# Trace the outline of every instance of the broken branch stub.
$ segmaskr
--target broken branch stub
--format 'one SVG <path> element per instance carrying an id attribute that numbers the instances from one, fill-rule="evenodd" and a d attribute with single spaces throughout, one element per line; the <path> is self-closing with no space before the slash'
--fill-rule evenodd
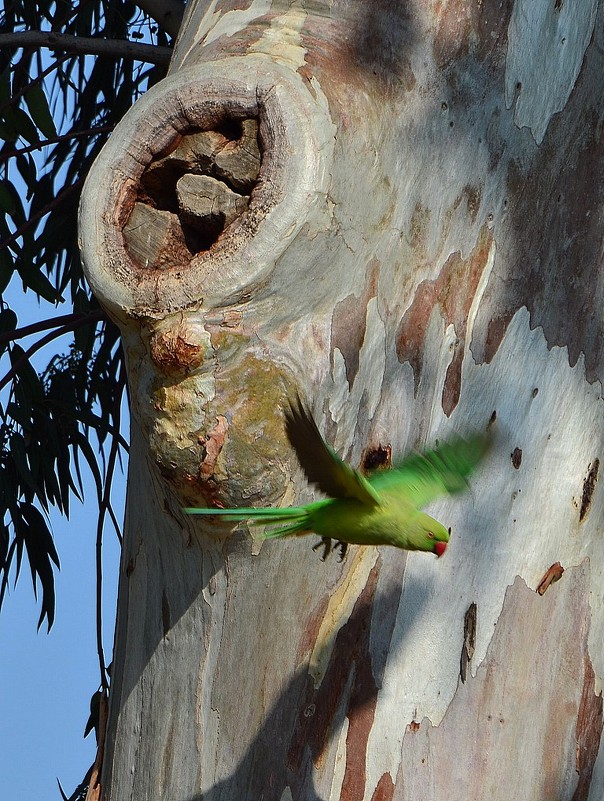
<path id="1" fill-rule="evenodd" d="M 180 70 L 147 92 L 122 119 L 88 175 L 80 207 L 80 241 L 85 270 L 91 286 L 106 309 L 123 326 L 132 316 L 156 319 L 182 309 L 228 305 L 252 294 L 255 286 L 265 284 L 280 256 L 306 223 L 323 214 L 333 142 L 333 127 L 324 108 L 298 74 L 263 57 L 230 58 Z"/>

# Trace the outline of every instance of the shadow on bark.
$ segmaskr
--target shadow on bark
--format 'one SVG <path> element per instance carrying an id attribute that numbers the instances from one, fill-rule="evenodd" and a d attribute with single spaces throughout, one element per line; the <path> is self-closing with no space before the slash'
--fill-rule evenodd
<path id="1" fill-rule="evenodd" d="M 374 591 L 377 584 L 370 579 L 348 619 L 337 635 L 323 678 L 317 688 L 312 676 L 305 670 L 296 673 L 271 709 L 261 729 L 234 772 L 206 792 L 187 797 L 186 801 L 226 801 L 261 798 L 265 801 L 280 801 L 288 788 L 292 799 L 319 801 L 331 795 L 334 776 L 341 772 L 342 782 L 339 797 L 349 797 L 351 790 L 365 787 L 368 738 L 372 728 L 378 695 L 382 682 L 402 588 L 400 581 L 392 583 L 378 598 Z M 346 717 L 349 721 L 346 735 L 345 766 L 338 769 L 333 739 L 339 736 Z M 423 597 L 427 600 L 431 591 L 426 585 Z M 403 647 L 404 636 L 397 642 L 397 649 Z"/>

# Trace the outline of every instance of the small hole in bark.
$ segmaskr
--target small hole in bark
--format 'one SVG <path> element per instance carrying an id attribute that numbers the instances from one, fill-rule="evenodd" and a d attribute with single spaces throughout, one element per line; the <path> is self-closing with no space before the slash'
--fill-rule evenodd
<path id="1" fill-rule="evenodd" d="M 597 457 L 590 466 L 589 469 L 588 474 L 584 481 L 581 506 L 579 517 L 580 521 L 584 519 L 588 513 L 591 506 L 592 497 L 597 482 L 600 462 Z"/>
<path id="2" fill-rule="evenodd" d="M 141 178 L 123 233 L 126 250 L 136 263 L 147 269 L 167 269 L 188 264 L 194 255 L 209 250 L 219 239 L 225 229 L 239 219 L 247 210 L 260 173 L 261 155 L 258 139 L 258 125 L 255 119 L 225 119 L 212 130 L 189 129 L 149 163 Z"/>
<path id="3" fill-rule="evenodd" d="M 362 463 L 362 471 L 369 472 L 390 467 L 391 461 L 391 445 L 384 446 L 378 445 L 377 446 L 368 448 L 363 456 Z"/>
<path id="4" fill-rule="evenodd" d="M 511 455 L 512 464 L 515 469 L 519 469 L 521 465 L 522 459 L 522 449 L 516 447 Z"/>

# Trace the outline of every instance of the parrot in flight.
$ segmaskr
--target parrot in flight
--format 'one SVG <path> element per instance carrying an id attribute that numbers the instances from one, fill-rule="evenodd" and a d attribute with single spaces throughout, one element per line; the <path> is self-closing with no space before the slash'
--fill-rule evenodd
<path id="1" fill-rule="evenodd" d="M 463 491 L 467 486 L 467 478 L 487 451 L 490 439 L 488 434 L 475 434 L 466 439 L 459 437 L 423 453 L 412 453 L 391 469 L 376 471 L 366 477 L 343 461 L 322 437 L 314 420 L 298 397 L 285 413 L 287 435 L 308 480 L 329 497 L 303 506 L 286 508 L 184 508 L 185 513 L 192 515 L 219 516 L 232 521 L 249 521 L 252 525 L 279 524 L 277 528 L 265 530 L 263 539 L 311 533 L 317 534 L 325 548 L 324 559 L 331 549 L 331 541 L 335 539 L 343 559 L 348 543 L 368 545 L 390 545 L 404 549 L 431 552 L 439 557 L 445 552 L 451 530 L 420 510 L 441 495 Z"/>

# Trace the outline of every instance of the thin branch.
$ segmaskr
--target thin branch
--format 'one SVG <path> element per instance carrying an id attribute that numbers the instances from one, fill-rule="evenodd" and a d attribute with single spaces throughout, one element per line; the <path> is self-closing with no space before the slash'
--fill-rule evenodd
<path id="1" fill-rule="evenodd" d="M 185 7 L 184 3 L 179 0 L 136 0 L 136 5 L 145 13 L 149 16 L 167 33 L 173 38 L 177 36 L 183 19 Z"/>
<path id="2" fill-rule="evenodd" d="M 102 539 L 104 523 L 104 514 L 101 497 L 100 509 L 97 524 L 97 530 L 95 554 L 96 558 L 96 628 L 97 650 L 99 662 L 100 680 L 101 686 L 103 690 L 107 690 L 108 686 L 106 666 L 104 654 L 102 635 Z M 105 480 L 105 486 L 107 481 L 107 476 Z"/>
<path id="3" fill-rule="evenodd" d="M 100 776 L 103 763 L 105 743 L 107 731 L 108 705 L 108 695 L 107 688 L 104 687 L 101 691 L 99 705 L 99 719 L 97 741 L 97 750 L 94 763 L 90 769 L 86 794 L 84 801 L 98 801 L 101 796 Z"/>
<path id="4" fill-rule="evenodd" d="M 172 48 L 142 43 L 135 43 L 124 40 L 111 40 L 99 38 L 78 36 L 50 31 L 19 31 L 12 33 L 0 34 L 0 47 L 46 47 L 50 49 L 85 55 L 96 55 L 126 58 L 159 65 L 168 64 L 172 55 Z"/>
<path id="5" fill-rule="evenodd" d="M 77 131 L 72 131 L 68 133 L 49 138 L 22 148 L 9 151 L 0 152 L 0 163 L 6 161 L 10 158 L 37 150 L 52 144 L 56 144 L 62 141 L 87 136 L 91 136 L 103 133 L 110 132 L 114 129 L 115 125 L 108 125 Z"/>
<path id="6" fill-rule="evenodd" d="M 17 329 L 0 334 L 0 346 L 4 345 L 8 343 L 46 330 L 60 327 L 74 330 L 82 325 L 89 323 L 94 323 L 106 319 L 106 315 L 100 308 L 91 312 L 84 314 L 68 314 L 40 321 Z"/>
<path id="7" fill-rule="evenodd" d="M 122 545 L 123 540 L 121 528 L 111 504 L 108 504 L 108 512 L 110 516 L 112 522 L 120 545 Z"/>

